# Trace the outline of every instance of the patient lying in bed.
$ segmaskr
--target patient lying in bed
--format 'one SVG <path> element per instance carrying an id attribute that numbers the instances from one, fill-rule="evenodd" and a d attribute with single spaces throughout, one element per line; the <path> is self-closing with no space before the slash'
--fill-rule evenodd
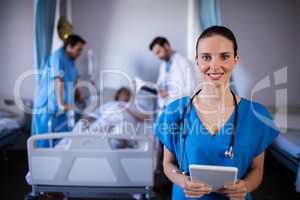
<path id="1" fill-rule="evenodd" d="M 146 132 L 143 129 L 143 122 L 151 120 L 151 115 L 145 113 L 142 109 L 138 109 L 136 105 L 136 99 L 132 97 L 131 92 L 128 88 L 122 87 L 116 92 L 114 100 L 106 103 L 102 105 L 93 112 L 86 115 L 80 120 L 78 122 L 73 130 L 74 133 L 79 134 L 91 134 L 103 136 L 112 135 L 125 135 L 131 137 L 135 134 L 142 134 Z M 134 148 L 138 145 L 135 141 L 127 139 L 111 139 L 110 144 L 113 149 L 128 148 Z"/>
<path id="2" fill-rule="evenodd" d="M 96 134 L 100 136 L 115 135 L 127 135 L 129 139 L 118 139 L 115 138 L 110 140 L 110 144 L 112 149 L 139 148 L 139 144 L 135 140 L 131 140 L 130 138 L 136 134 L 146 134 L 146 128 L 143 126 L 145 121 L 151 122 L 153 115 L 143 111 L 148 110 L 138 109 L 133 102 L 137 98 L 132 98 L 131 91 L 126 88 L 120 88 L 116 93 L 114 100 L 106 103 L 101 106 L 93 112 L 86 115 L 80 120 L 76 124 L 72 132 L 76 134 Z M 56 144 L 54 148 L 61 149 L 68 149 L 72 140 L 66 139 L 62 139 Z M 26 175 L 26 179 L 29 184 L 31 184 L 31 177 L 30 172 Z"/>

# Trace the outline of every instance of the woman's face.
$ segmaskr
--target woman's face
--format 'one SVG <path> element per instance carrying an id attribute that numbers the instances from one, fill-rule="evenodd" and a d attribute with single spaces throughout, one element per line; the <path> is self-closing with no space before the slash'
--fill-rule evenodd
<path id="1" fill-rule="evenodd" d="M 198 44 L 198 48 L 196 60 L 196 63 L 201 73 L 203 80 L 208 84 L 216 86 L 225 86 L 229 83 L 231 74 L 238 60 L 238 56 L 234 57 L 234 50 L 232 41 L 222 36 L 218 35 L 213 35 L 213 36 L 201 39 Z"/>

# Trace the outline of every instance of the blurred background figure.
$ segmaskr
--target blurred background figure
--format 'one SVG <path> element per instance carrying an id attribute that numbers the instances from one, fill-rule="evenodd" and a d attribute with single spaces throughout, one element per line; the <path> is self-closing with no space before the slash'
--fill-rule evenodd
<path id="1" fill-rule="evenodd" d="M 159 71 L 159 75 L 157 83 L 159 90 L 159 96 L 158 103 L 160 108 L 164 108 L 167 104 L 176 99 L 183 96 L 192 94 L 193 90 L 197 84 L 197 80 L 195 74 L 195 69 L 190 61 L 179 53 L 173 50 L 169 42 L 166 38 L 162 37 L 155 37 L 148 47 L 153 52 L 155 56 L 163 62 L 160 65 Z"/>
<path id="2" fill-rule="evenodd" d="M 70 35 L 65 42 L 64 46 L 55 51 L 50 57 L 47 63 L 47 65 L 42 72 L 40 81 L 38 83 L 34 101 L 34 110 L 32 124 L 32 135 L 41 134 L 51 132 L 62 132 L 69 131 L 67 110 L 68 112 L 74 105 L 74 101 L 75 93 L 79 93 L 79 91 L 76 92 L 75 86 L 78 76 L 78 71 L 75 65 L 75 60 L 79 57 L 86 41 L 77 35 Z M 41 141 L 37 146 L 45 147 L 49 146 L 48 141 Z M 77 94 L 78 98 L 80 98 L 80 94 Z"/>

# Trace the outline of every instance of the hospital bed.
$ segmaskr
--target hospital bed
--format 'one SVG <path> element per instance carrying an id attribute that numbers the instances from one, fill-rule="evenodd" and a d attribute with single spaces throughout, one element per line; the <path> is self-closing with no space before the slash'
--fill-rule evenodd
<path id="1" fill-rule="evenodd" d="M 13 98 L 4 97 L 0 97 L 0 149 L 2 150 L 6 148 L 7 146 L 12 145 L 14 144 L 17 137 L 21 134 L 28 130 L 28 124 L 30 124 L 28 114 L 25 113 L 23 109 L 18 107 L 15 102 Z M 26 107 L 27 106 L 31 107 L 31 101 L 27 100 L 22 100 L 23 103 L 26 103 Z"/>
<path id="2" fill-rule="evenodd" d="M 295 188 L 297 192 L 300 192 L 300 107 L 291 107 L 288 109 L 287 120 L 287 127 L 283 127 L 279 126 L 281 132 L 272 145 L 271 144 L 270 150 L 271 154 L 276 160 L 294 173 L 296 177 L 295 180 Z M 276 122 L 276 118 L 281 119 L 284 117 L 282 113 L 278 112 L 274 112 L 275 120 Z"/>
<path id="3" fill-rule="evenodd" d="M 31 136 L 27 142 L 28 154 L 28 162 L 31 175 L 32 193 L 29 199 L 36 199 L 41 193 L 56 192 L 64 193 L 65 199 L 72 197 L 83 198 L 110 197 L 119 198 L 123 196 L 137 194 L 144 194 L 149 200 L 151 198 L 153 183 L 153 173 L 155 165 L 155 141 L 151 131 L 153 126 L 149 123 L 142 127 L 148 127 L 147 134 L 106 135 L 102 136 L 90 134 L 58 133 L 54 133 Z M 137 89 L 136 94 L 146 98 L 146 105 L 152 102 L 153 110 L 156 106 L 156 90 L 144 86 Z M 111 145 L 111 139 L 124 139 L 134 141 L 138 144 L 133 148 L 114 149 Z M 68 141 L 65 145 L 58 145 L 53 148 L 37 148 L 35 144 L 40 140 L 53 140 Z M 108 92 L 102 91 L 102 94 L 114 94 L 114 92 Z M 105 97 L 106 101 L 113 98 Z"/>

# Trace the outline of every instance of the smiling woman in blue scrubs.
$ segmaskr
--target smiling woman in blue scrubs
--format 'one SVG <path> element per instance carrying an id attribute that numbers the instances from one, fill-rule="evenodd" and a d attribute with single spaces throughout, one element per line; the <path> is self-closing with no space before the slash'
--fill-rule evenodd
<path id="1" fill-rule="evenodd" d="M 34 107 L 32 125 L 32 135 L 41 134 L 51 132 L 60 132 L 69 131 L 67 111 L 74 105 L 75 88 L 75 84 L 78 78 L 78 71 L 75 65 L 75 60 L 80 54 L 83 48 L 85 41 L 80 36 L 74 35 L 70 35 L 65 42 L 64 46 L 55 51 L 50 57 L 44 69 L 41 73 L 34 99 Z M 38 141 L 38 147 L 49 147 L 48 141 Z M 52 120 L 51 127 L 50 131 L 48 125 L 49 120 Z"/>
<path id="2" fill-rule="evenodd" d="M 198 39 L 196 47 L 196 62 L 202 77 L 201 91 L 192 99 L 189 97 L 184 97 L 176 100 L 169 104 L 157 120 L 154 128 L 155 134 L 164 145 L 164 157 L 163 161 L 164 171 L 166 175 L 173 183 L 173 187 L 172 200 L 191 199 L 205 199 L 222 200 L 230 199 L 234 200 L 247 199 L 251 199 L 250 193 L 256 189 L 260 184 L 263 176 L 264 156 L 264 151 L 272 142 L 278 134 L 278 132 L 270 115 L 265 107 L 260 104 L 238 96 L 231 92 L 230 87 L 230 77 L 239 59 L 237 52 L 237 43 L 234 35 L 228 28 L 221 26 L 214 26 L 204 30 Z M 212 192 L 211 187 L 203 182 L 195 182 L 190 180 L 188 165 L 193 164 L 227 166 L 234 166 L 238 168 L 238 181 L 223 186 L 220 190 Z M 231 158 L 224 154 L 230 145 L 233 139 L 233 157 Z M 184 120 L 185 131 L 186 135 L 184 144 L 182 138 L 183 128 L 178 122 L 182 119 Z M 233 127 L 236 116 L 236 128 Z M 180 172 L 180 166 L 185 173 Z M 183 109 L 188 108 L 185 114 Z M 234 138 L 232 135 L 235 130 Z"/>

